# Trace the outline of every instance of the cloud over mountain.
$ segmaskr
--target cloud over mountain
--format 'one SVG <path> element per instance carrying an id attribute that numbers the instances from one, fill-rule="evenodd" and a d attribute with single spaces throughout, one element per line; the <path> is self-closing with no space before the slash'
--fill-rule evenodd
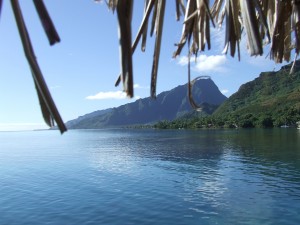
<path id="1" fill-rule="evenodd" d="M 199 72 L 220 72 L 225 71 L 225 67 L 224 66 L 227 60 L 225 55 L 213 55 L 209 56 L 205 55 L 201 55 L 196 58 L 192 56 L 191 61 L 193 68 L 194 69 Z M 178 63 L 179 65 L 186 66 L 188 63 L 188 57 L 186 56 L 181 56 L 180 58 L 179 56 Z M 195 65 L 194 63 L 195 61 Z"/>

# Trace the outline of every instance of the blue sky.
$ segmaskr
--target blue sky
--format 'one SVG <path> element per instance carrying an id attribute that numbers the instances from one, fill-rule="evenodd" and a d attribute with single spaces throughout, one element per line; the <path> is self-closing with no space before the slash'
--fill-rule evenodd
<path id="1" fill-rule="evenodd" d="M 135 97 L 131 99 L 126 98 L 122 91 L 122 86 L 114 87 L 115 81 L 120 71 L 117 24 L 116 15 L 109 11 L 106 5 L 92 1 L 71 1 L 49 0 L 44 2 L 61 38 L 61 42 L 51 47 L 49 44 L 32 2 L 28 1 L 20 1 L 21 7 L 39 64 L 54 100 L 62 117 L 65 122 L 91 112 L 121 105 L 134 101 L 138 98 L 150 97 L 150 77 L 153 55 L 154 37 L 149 37 L 145 53 L 141 53 L 139 45 L 134 55 L 134 71 Z M 9 1 L 4 1 L 0 21 L 0 102 L 1 106 L 0 115 L 0 130 L 16 130 L 46 128 L 40 111 L 39 104 L 28 64 L 26 60 Z M 241 85 L 258 77 L 260 72 L 280 69 L 283 64 L 276 64 L 266 56 L 270 47 L 266 46 L 264 56 L 258 57 L 249 57 L 246 47 L 246 41 L 241 42 L 242 55 L 240 63 L 237 58 L 222 54 L 224 43 L 224 28 L 212 28 L 212 50 L 202 52 L 199 56 L 196 63 L 192 63 L 192 76 L 209 75 L 224 94 L 229 96 L 236 92 Z M 159 65 L 157 87 L 157 94 L 183 84 L 187 83 L 187 48 L 184 48 L 180 56 L 172 60 L 172 54 L 175 50 L 174 44 L 180 40 L 182 26 L 182 20 L 178 22 L 175 19 L 175 8 L 174 1 L 167 1 L 161 53 Z M 142 15 L 143 1 L 135 1 L 133 20 L 133 37 L 135 37 Z"/>

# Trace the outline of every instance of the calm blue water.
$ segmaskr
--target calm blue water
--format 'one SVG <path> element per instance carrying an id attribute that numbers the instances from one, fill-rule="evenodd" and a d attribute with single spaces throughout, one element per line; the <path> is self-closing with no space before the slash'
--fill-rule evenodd
<path id="1" fill-rule="evenodd" d="M 69 131 L 62 136 L 56 131 L 22 132 L 0 132 L 0 224 L 40 224 L 98 224 L 300 224 L 300 129 L 249 130 L 208 130 L 192 131 L 180 130 L 176 131 L 112 129 L 110 130 L 87 130 Z"/>

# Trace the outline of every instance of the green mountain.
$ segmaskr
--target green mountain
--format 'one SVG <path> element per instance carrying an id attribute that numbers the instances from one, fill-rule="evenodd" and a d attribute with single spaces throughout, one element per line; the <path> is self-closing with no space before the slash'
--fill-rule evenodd
<path id="1" fill-rule="evenodd" d="M 102 110 L 87 114 L 76 119 L 68 122 L 66 124 L 69 129 L 91 129 L 107 127 L 116 127 L 132 125 L 152 124 L 162 120 L 173 120 L 193 111 L 192 107 L 190 105 L 187 95 L 187 84 L 181 85 L 169 91 L 166 91 L 159 94 L 156 99 L 146 98 L 140 99 L 132 103 L 130 103 L 114 108 Z M 227 97 L 223 95 L 213 81 L 209 78 L 207 79 L 202 79 L 195 82 L 192 93 L 196 102 L 203 107 L 201 114 L 203 115 L 212 114 L 215 109 L 225 101 Z"/>
<path id="2" fill-rule="evenodd" d="M 238 92 L 234 94 L 226 101 L 214 112 L 213 117 L 220 118 L 225 122 L 230 122 L 235 123 L 242 127 L 252 127 L 256 126 L 265 127 L 280 126 L 285 124 L 292 125 L 296 123 L 300 118 L 300 61 L 296 61 L 294 72 L 290 74 L 291 64 L 284 66 L 277 72 L 262 72 L 259 77 L 252 81 L 244 84 L 239 88 Z"/>

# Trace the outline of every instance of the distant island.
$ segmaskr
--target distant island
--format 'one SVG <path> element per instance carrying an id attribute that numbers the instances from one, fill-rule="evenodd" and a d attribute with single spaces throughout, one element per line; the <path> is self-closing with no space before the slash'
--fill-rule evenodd
<path id="1" fill-rule="evenodd" d="M 68 121 L 65 125 L 70 129 L 95 129 L 111 127 L 122 127 L 146 125 L 153 125 L 163 120 L 171 121 L 195 113 L 194 109 L 190 105 L 187 93 L 188 91 L 188 87 L 187 84 L 181 85 L 171 90 L 158 94 L 156 99 L 148 97 L 147 98 L 139 99 L 132 103 L 130 103 L 114 108 L 96 111 L 82 116 L 74 120 Z M 192 94 L 197 104 L 201 106 L 202 112 L 196 112 L 196 114 L 201 117 L 210 115 L 228 98 L 221 93 L 216 85 L 209 76 L 204 79 L 197 80 L 194 84 L 192 90 Z"/>
<path id="2" fill-rule="evenodd" d="M 172 129 L 189 128 L 193 129 L 206 128 L 252 128 L 257 127 L 261 128 L 282 127 L 297 127 L 300 123 L 300 61 L 296 61 L 293 74 L 290 74 L 291 64 L 284 66 L 277 72 L 263 72 L 254 80 L 244 84 L 240 87 L 238 91 L 229 98 L 223 95 L 210 77 L 199 80 L 194 84 L 193 91 L 194 100 L 202 107 L 200 112 L 194 110 L 190 105 L 187 93 L 187 84 L 179 86 L 169 91 L 163 92 L 157 96 L 157 99 L 145 98 L 114 108 L 96 111 L 67 122 L 66 125 L 69 129 L 94 129 L 112 127 L 152 127 L 162 129 Z"/>

